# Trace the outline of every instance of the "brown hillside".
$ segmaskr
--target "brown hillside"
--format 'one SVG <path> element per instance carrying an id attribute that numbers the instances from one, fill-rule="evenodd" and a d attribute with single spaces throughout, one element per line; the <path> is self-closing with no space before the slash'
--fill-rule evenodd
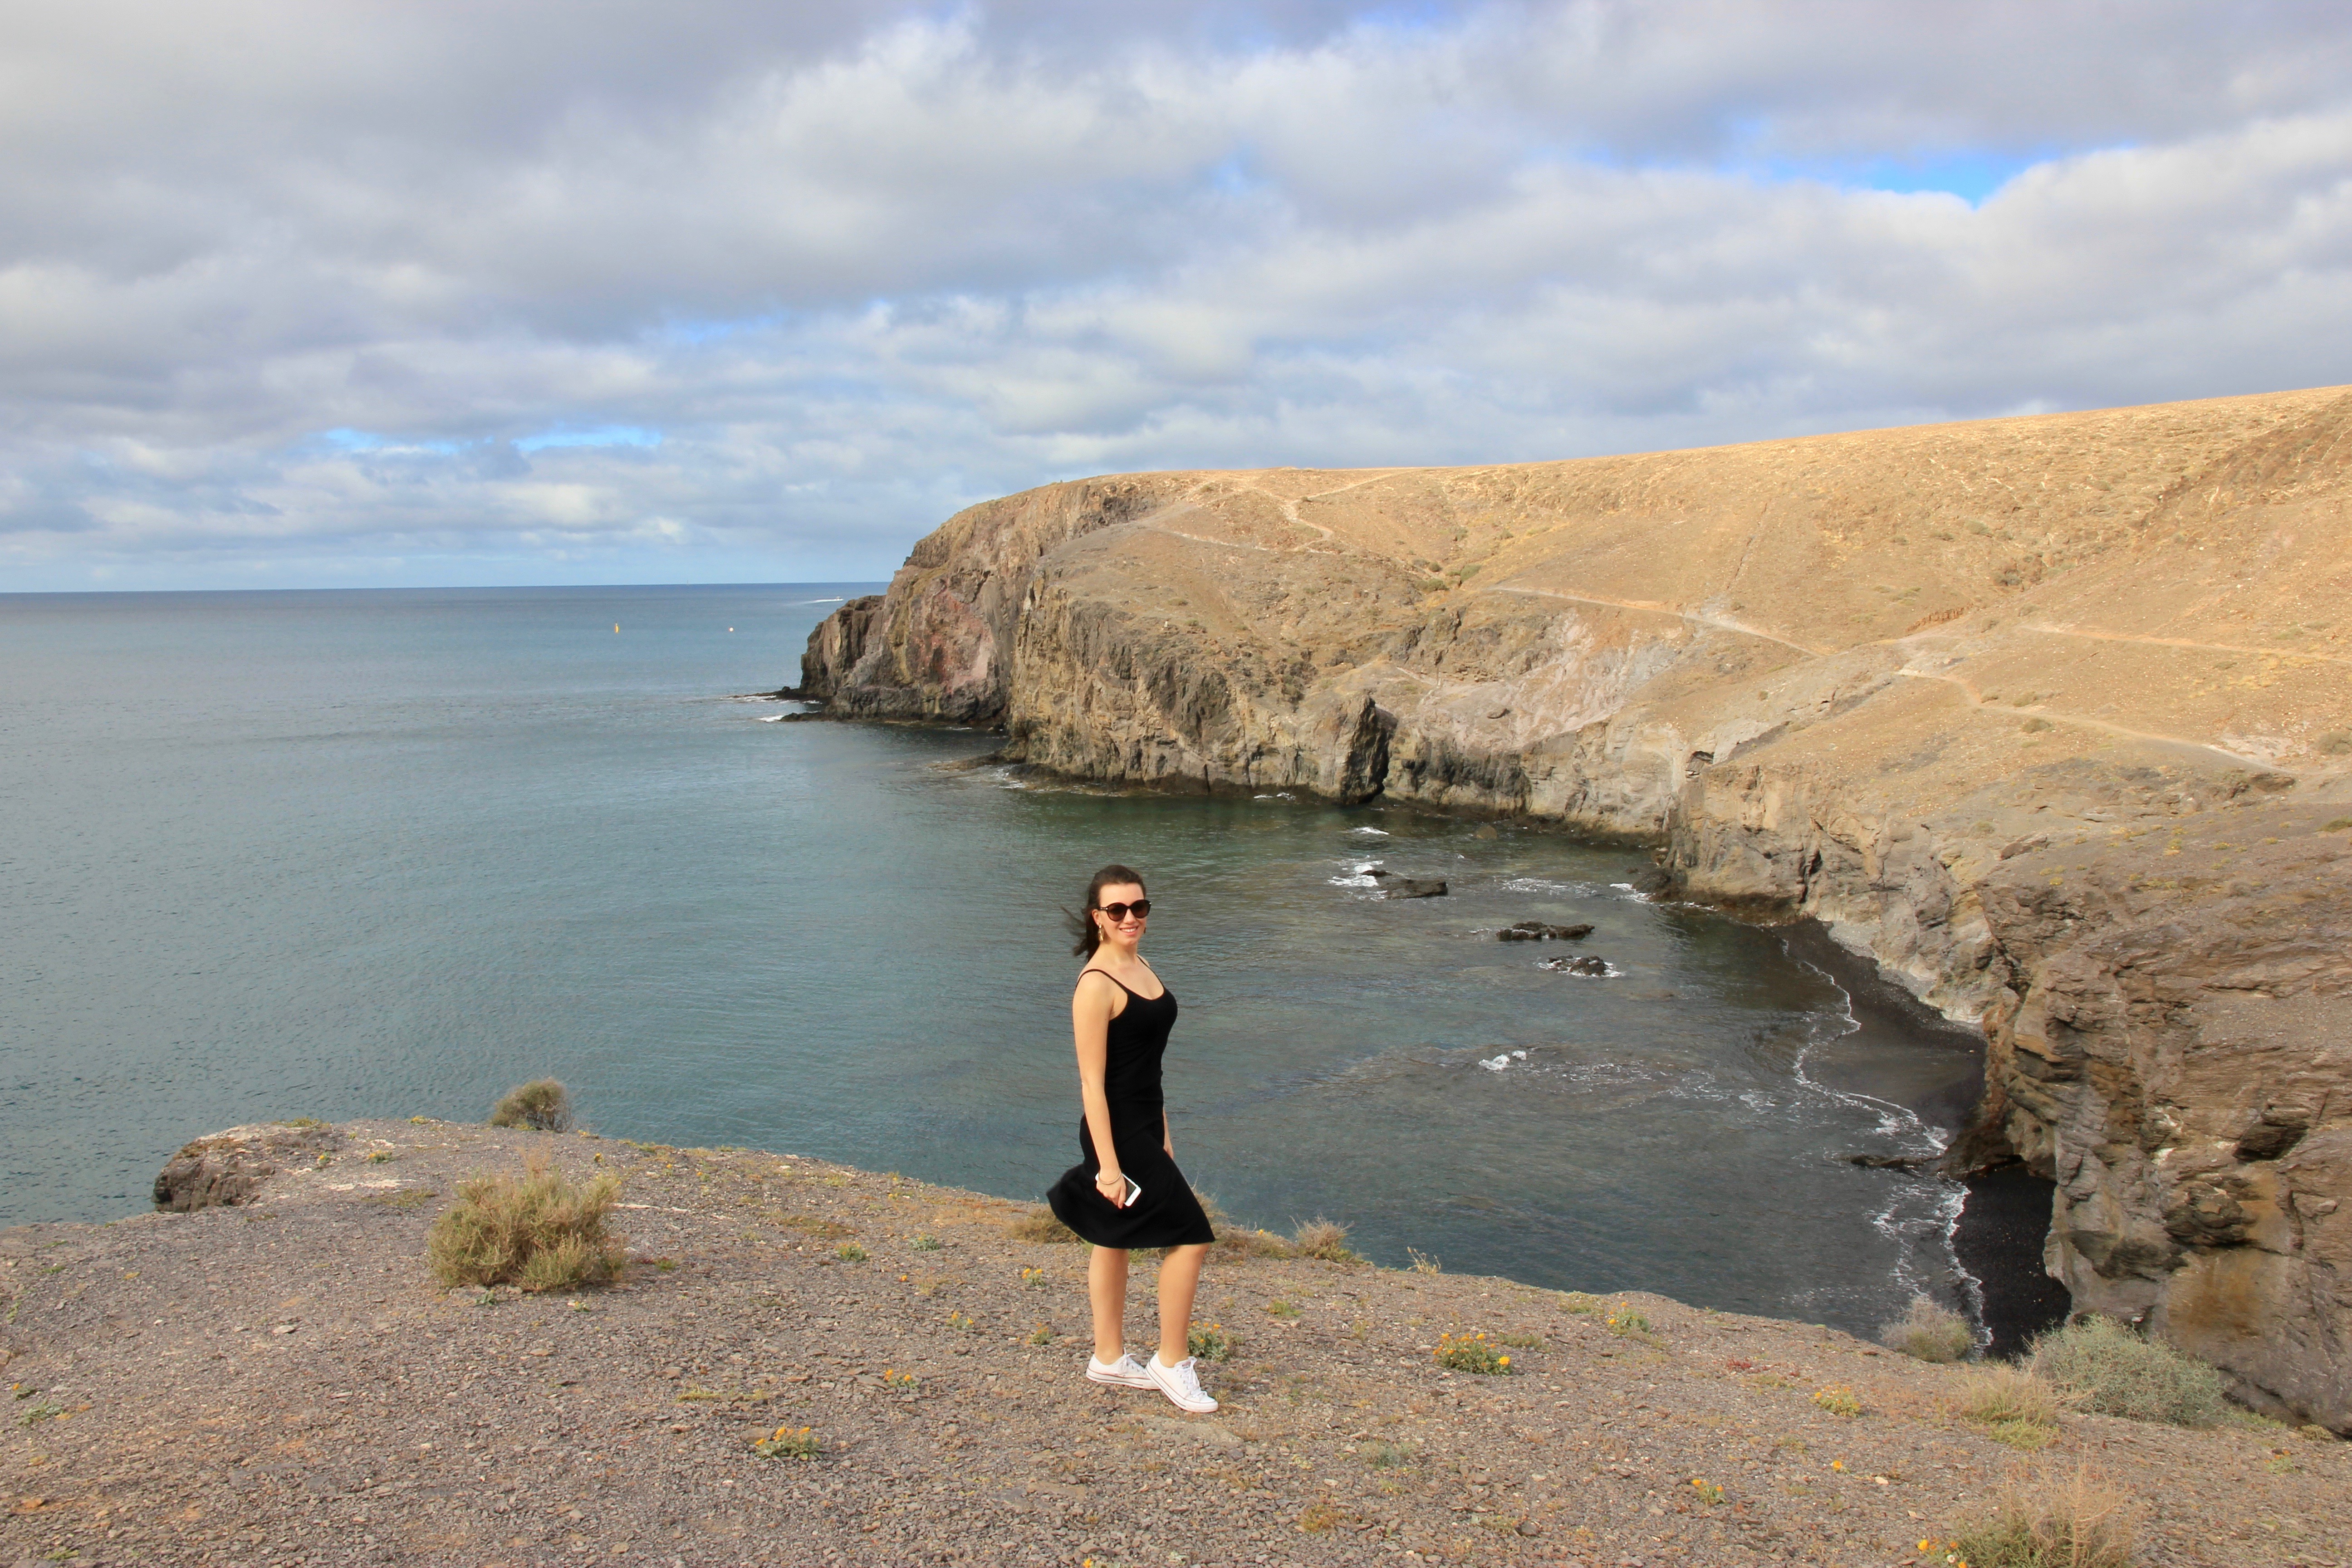
<path id="1" fill-rule="evenodd" d="M 884 597 L 848 606 L 813 640 L 803 684 L 835 716 L 932 717 L 1003 725 L 1010 756 L 1075 773 L 1524 813 L 1654 837 L 1695 897 L 1813 916 L 1945 1012 L 1987 1028 L 1992 1079 L 1971 1158 L 2021 1157 L 2060 1184 L 2050 1263 L 2084 1306 L 2140 1319 L 2232 1371 L 2246 1395 L 2352 1426 L 2352 391 L 2338 389 L 1825 437 L 1700 451 L 1472 468 L 1143 474 L 1053 486 L 967 510 L 919 544 Z"/>

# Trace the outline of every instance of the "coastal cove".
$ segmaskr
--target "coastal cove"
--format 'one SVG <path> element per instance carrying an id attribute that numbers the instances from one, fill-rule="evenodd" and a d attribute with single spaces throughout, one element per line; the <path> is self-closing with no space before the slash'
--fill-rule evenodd
<path id="1" fill-rule="evenodd" d="M 156 1167 L 197 1131 L 283 1117 L 417 1113 L 468 1121 L 522 1077 L 565 1078 L 601 1131 L 677 1144 L 780 1148 L 1024 1200 L 1068 1161 L 1075 1135 L 1058 910 L 1105 858 L 1145 866 L 1159 909 L 1150 951 L 1184 1007 L 1171 1069 L 1180 1160 L 1239 1219 L 1280 1227 L 1319 1214 L 1349 1223 L 1365 1253 L 1565 1289 L 1654 1290 L 1694 1304 L 1870 1331 L 1917 1289 L 1972 1304 L 1950 1250 L 1958 1184 L 1848 1157 L 1930 1158 L 1965 1118 L 1982 1067 L 1974 1046 L 1889 1003 L 1826 941 L 1643 898 L 1631 885 L 1645 857 L 1549 828 L 1269 791 L 1201 796 L 1075 784 L 985 763 L 997 739 L 980 731 L 771 722 L 792 705 L 732 697 L 788 665 L 817 620 L 856 586 L 786 587 L 93 596 L 0 600 L 0 638 L 24 679 L 5 700 L 10 795 L 30 805 L 11 827 L 6 1043 L 18 1068 L 0 1093 L 13 1222 L 109 1218 L 139 1208 Z M 1595 927 L 1578 942 L 1500 943 L 1496 929 L 1524 919 Z M 1382 900 L 1370 869 L 1449 880 L 1444 899 Z M 1566 953 L 1603 960 L 1599 977 L 1540 968 Z"/>

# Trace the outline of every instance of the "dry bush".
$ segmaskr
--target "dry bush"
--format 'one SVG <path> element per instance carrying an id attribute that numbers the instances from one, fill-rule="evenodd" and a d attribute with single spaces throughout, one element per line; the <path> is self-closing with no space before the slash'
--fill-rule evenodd
<path id="1" fill-rule="evenodd" d="M 1318 1216 L 1296 1227 L 1292 1240 L 1294 1247 L 1299 1256 L 1337 1263 L 1358 1262 L 1357 1255 L 1346 1244 L 1349 1229 L 1347 1226 Z"/>
<path id="2" fill-rule="evenodd" d="M 2070 1481 L 2005 1494 L 1991 1515 L 1962 1528 L 1952 1543 L 1955 1553 L 1974 1568 L 2131 1568 L 2131 1518 L 2125 1500 L 2078 1471 Z"/>
<path id="3" fill-rule="evenodd" d="M 1009 1234 L 1016 1240 L 1040 1244 L 1076 1243 L 1081 1239 L 1048 1208 L 1039 1207 L 1013 1221 L 1008 1227 Z"/>
<path id="4" fill-rule="evenodd" d="M 1218 1231 L 1214 1247 L 1215 1257 L 1227 1261 L 1258 1258 L 1282 1258 L 1295 1256 L 1295 1248 L 1289 1241 L 1265 1230 L 1228 1226 Z"/>
<path id="5" fill-rule="evenodd" d="M 1924 1295 L 1914 1295 L 1905 1316 L 1880 1328 L 1880 1342 L 1909 1356 L 1930 1363 L 1948 1363 L 1966 1359 L 1975 1348 L 1975 1331 L 1964 1317 Z"/>
<path id="6" fill-rule="evenodd" d="M 575 1121 L 566 1088 L 554 1079 L 542 1079 L 530 1081 L 511 1089 L 495 1104 L 488 1125 L 504 1128 L 525 1128 L 545 1131 L 562 1132 L 572 1130 Z"/>
<path id="7" fill-rule="evenodd" d="M 549 1166 L 538 1165 L 520 1175 L 474 1179 L 460 1185 L 458 1201 L 436 1220 L 427 1240 L 427 1262 L 444 1286 L 514 1284 L 530 1292 L 571 1288 L 612 1279 L 624 1262 L 623 1238 L 607 1231 L 606 1219 L 621 1186 L 616 1177 L 603 1173 L 578 1186 Z"/>
<path id="8" fill-rule="evenodd" d="M 2055 1426 L 2059 1403 L 2051 1384 L 2030 1369 L 2009 1364 L 1995 1364 L 1966 1376 L 1954 1409 L 1964 1419 L 1989 1426 L 2019 1421 Z"/>
<path id="9" fill-rule="evenodd" d="M 2082 1409 L 2134 1419 L 2202 1427 L 2217 1425 L 2227 1415 L 2221 1377 L 2213 1368 L 2187 1357 L 2168 1346 L 2144 1339 L 2115 1320 L 2091 1316 L 2035 1339 L 2031 1360 L 2032 1369 L 2053 1385 L 2066 1403 Z"/>

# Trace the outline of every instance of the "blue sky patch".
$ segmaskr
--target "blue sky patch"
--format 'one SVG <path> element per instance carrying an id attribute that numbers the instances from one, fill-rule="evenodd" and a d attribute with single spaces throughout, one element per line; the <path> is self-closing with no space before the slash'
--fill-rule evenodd
<path id="1" fill-rule="evenodd" d="M 517 439 L 513 444 L 520 451 L 530 452 L 550 447 L 658 447 L 664 438 L 659 431 L 635 426 L 614 425 L 583 428 L 559 427 Z"/>

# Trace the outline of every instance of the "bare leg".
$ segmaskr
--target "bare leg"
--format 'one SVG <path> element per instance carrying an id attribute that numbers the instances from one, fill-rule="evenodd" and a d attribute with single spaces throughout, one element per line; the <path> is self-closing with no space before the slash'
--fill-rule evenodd
<path id="1" fill-rule="evenodd" d="M 1089 1293 L 1092 1308 L 1096 1359 L 1106 1363 L 1116 1362 L 1123 1351 L 1123 1319 L 1129 1275 L 1129 1252 L 1125 1249 L 1092 1247 L 1088 1261 Z"/>
<path id="2" fill-rule="evenodd" d="M 1188 1356 L 1192 1310 L 1208 1248 L 1207 1244 L 1193 1244 L 1169 1249 L 1159 1272 L 1160 1339 L 1158 1359 L 1163 1366 L 1173 1367 Z"/>

